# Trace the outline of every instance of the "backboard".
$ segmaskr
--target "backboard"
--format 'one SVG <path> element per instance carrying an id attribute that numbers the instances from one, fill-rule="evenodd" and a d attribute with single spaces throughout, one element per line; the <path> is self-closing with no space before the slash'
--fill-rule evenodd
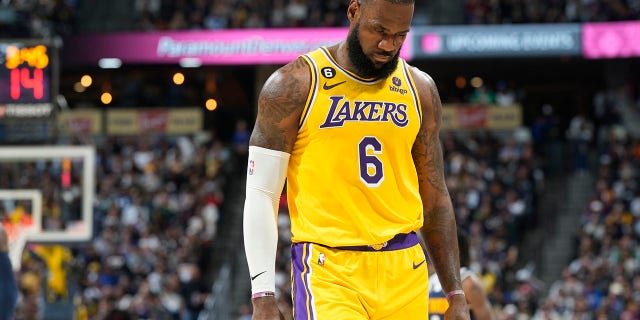
<path id="1" fill-rule="evenodd" d="M 29 234 L 27 241 L 31 242 L 54 243 L 81 242 L 88 241 L 92 238 L 93 226 L 93 204 L 95 193 L 95 167 L 96 155 L 94 146 L 28 146 L 0 147 L 0 198 L 6 208 L 0 212 L 0 221 L 7 222 L 10 217 L 5 211 L 21 201 L 34 209 L 30 213 L 35 231 Z"/>

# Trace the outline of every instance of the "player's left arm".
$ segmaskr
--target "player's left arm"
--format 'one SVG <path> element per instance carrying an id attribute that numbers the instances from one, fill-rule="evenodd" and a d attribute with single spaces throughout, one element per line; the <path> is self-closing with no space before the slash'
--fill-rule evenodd
<path id="1" fill-rule="evenodd" d="M 480 320 L 495 320 L 496 318 L 488 298 L 480 280 L 475 276 L 470 276 L 465 278 L 462 283 L 465 294 L 470 307 L 473 312 L 475 319 Z"/>
<path id="2" fill-rule="evenodd" d="M 462 289 L 455 217 L 451 200 L 445 181 L 443 152 L 439 136 L 441 124 L 442 106 L 437 88 L 432 78 L 425 73 L 415 68 L 410 68 L 418 91 L 423 114 L 421 126 L 412 149 L 412 154 L 418 177 L 420 195 L 423 203 L 424 224 L 420 231 L 425 242 L 430 260 L 435 268 L 443 288 L 447 293 Z M 469 319 L 468 307 L 464 295 L 454 295 L 449 299 L 450 307 L 447 313 L 451 319 Z"/>

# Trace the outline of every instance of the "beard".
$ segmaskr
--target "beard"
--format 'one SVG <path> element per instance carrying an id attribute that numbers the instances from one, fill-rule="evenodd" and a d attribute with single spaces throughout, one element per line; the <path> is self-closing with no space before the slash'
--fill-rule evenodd
<path id="1" fill-rule="evenodd" d="M 379 79 L 386 78 L 393 73 L 396 68 L 398 63 L 400 49 L 390 60 L 379 67 L 374 64 L 364 52 L 359 37 L 359 23 L 357 23 L 351 32 L 350 31 L 347 37 L 348 49 L 348 55 L 358 75 L 365 78 L 370 78 Z M 380 54 L 391 55 L 386 52 L 380 52 Z"/>

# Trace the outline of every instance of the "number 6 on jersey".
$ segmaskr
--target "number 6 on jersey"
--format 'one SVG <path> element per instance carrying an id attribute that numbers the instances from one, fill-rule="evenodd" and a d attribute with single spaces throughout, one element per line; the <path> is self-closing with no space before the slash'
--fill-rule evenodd
<path id="1" fill-rule="evenodd" d="M 378 187 L 384 179 L 383 164 L 380 159 L 376 155 L 382 154 L 382 144 L 376 137 L 368 136 L 362 139 L 358 145 L 359 169 L 360 177 L 361 181 L 369 187 Z"/>

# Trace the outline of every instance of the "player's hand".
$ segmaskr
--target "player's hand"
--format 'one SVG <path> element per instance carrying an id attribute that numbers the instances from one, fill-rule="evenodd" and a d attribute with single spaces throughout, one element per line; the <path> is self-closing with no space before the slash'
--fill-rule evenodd
<path id="1" fill-rule="evenodd" d="M 4 229 L 3 225 L 0 223 L 0 252 L 7 252 L 8 250 L 8 238 L 5 230 Z"/>
<path id="2" fill-rule="evenodd" d="M 262 297 L 258 298 L 252 300 L 253 307 L 253 311 L 252 320 L 284 320 L 284 317 L 278 308 L 278 304 L 276 298 L 271 296 L 266 297 Z"/>
<path id="3" fill-rule="evenodd" d="M 445 320 L 470 320 L 470 314 L 468 305 L 466 299 L 464 295 L 454 295 L 451 299 L 449 306 L 445 314 Z"/>

